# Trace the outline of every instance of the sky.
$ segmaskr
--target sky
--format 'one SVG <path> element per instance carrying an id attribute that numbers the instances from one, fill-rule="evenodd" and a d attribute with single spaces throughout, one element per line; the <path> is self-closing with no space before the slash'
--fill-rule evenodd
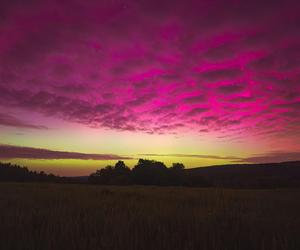
<path id="1" fill-rule="evenodd" d="M 187 168 L 230 163 L 252 163 L 300 160 L 300 2 L 292 0 L 279 1 L 197 0 L 130 0 L 126 1 L 114 0 L 89 1 L 69 0 L 27 0 L 1 0 L 0 5 L 0 161 L 17 163 L 35 170 L 70 176 L 85 175 L 121 159 L 131 167 L 141 158 L 159 160 L 169 165 L 173 162 L 183 162 Z"/>

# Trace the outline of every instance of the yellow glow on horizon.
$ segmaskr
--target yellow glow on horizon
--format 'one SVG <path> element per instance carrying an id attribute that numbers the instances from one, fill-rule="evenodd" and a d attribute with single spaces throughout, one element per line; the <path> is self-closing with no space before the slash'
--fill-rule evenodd
<path id="1" fill-rule="evenodd" d="M 39 171 L 43 171 L 47 173 L 51 173 L 62 176 L 75 176 L 88 175 L 96 171 L 94 170 L 100 169 L 108 165 L 114 165 L 118 160 L 76 160 L 72 159 L 56 160 L 46 160 L 24 159 L 13 159 L 11 160 L 7 160 L 2 162 L 9 162 L 23 166 L 27 166 L 29 170 L 41 172 Z M 124 160 L 125 164 L 132 168 L 137 162 L 139 158 L 156 160 L 161 161 L 165 163 L 168 168 L 174 163 L 179 162 L 183 163 L 187 168 L 196 167 L 200 167 L 212 165 L 217 165 L 228 164 L 232 162 L 225 160 L 205 159 L 189 157 L 182 157 L 160 156 L 138 156 L 136 159 Z"/>
<path id="2" fill-rule="evenodd" d="M 139 158 L 158 160 L 163 162 L 169 167 L 173 162 L 181 162 L 188 168 L 231 163 L 229 160 L 190 157 L 156 156 L 155 155 L 185 154 L 190 155 L 207 155 L 226 156 L 245 157 L 259 152 L 263 152 L 262 144 L 258 144 L 249 139 L 246 144 L 242 144 L 235 142 L 223 142 L 217 139 L 217 135 L 211 134 L 200 135 L 193 133 L 183 133 L 179 135 L 167 134 L 160 135 L 156 134 L 152 135 L 140 132 L 129 132 L 90 128 L 82 125 L 69 123 L 69 125 L 59 129 L 37 130 L 24 130 L 9 128 L 1 130 L 1 144 L 39 148 L 51 150 L 98 154 L 112 154 L 122 156 L 127 156 L 135 158 L 134 160 L 124 160 L 128 166 L 133 167 Z M 26 166 L 33 170 L 43 171 L 56 174 L 74 176 L 91 174 L 90 173 L 107 165 L 114 165 L 116 161 L 98 160 L 77 160 L 73 159 L 61 160 L 36 160 L 16 159 L 11 162 Z M 154 156 L 142 156 L 148 154 L 154 154 Z"/>

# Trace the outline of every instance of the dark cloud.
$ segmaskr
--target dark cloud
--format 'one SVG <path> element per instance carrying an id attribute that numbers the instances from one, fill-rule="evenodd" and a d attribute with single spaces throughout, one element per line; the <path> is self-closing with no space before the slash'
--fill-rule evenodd
<path id="1" fill-rule="evenodd" d="M 155 133 L 160 134 L 175 134 L 176 129 L 181 128 L 185 126 L 183 123 L 173 123 L 169 122 L 169 124 L 159 125 L 154 126 L 151 130 L 150 133 L 151 134 Z"/>
<path id="2" fill-rule="evenodd" d="M 275 87 L 282 87 L 289 88 L 294 87 L 297 83 L 298 82 L 296 78 L 292 79 L 290 79 L 286 77 L 280 77 L 272 75 L 264 74 L 256 74 L 256 77 L 255 75 L 254 80 L 262 84 L 266 84 L 267 83 Z"/>
<path id="3" fill-rule="evenodd" d="M 228 126 L 237 125 L 241 124 L 242 120 L 235 119 L 231 120 L 230 119 L 228 120 L 222 120 L 222 122 L 221 122 L 223 126 Z"/>
<path id="4" fill-rule="evenodd" d="M 133 87 L 137 89 L 141 89 L 145 88 L 150 85 L 152 84 L 148 81 L 144 80 L 145 81 L 140 81 L 133 83 Z"/>
<path id="5" fill-rule="evenodd" d="M 0 113 L 0 125 L 7 126 L 15 127 L 17 128 L 34 129 L 47 129 L 49 128 L 45 126 L 32 124 L 21 120 L 13 116 L 8 114 Z"/>
<path id="6" fill-rule="evenodd" d="M 292 110 L 294 109 L 299 110 L 300 108 L 300 101 L 291 101 L 293 102 L 288 102 L 277 104 L 276 107 L 281 108 L 289 109 Z"/>
<path id="7" fill-rule="evenodd" d="M 206 96 L 204 95 L 195 95 L 197 96 L 192 96 L 184 98 L 183 101 L 185 103 L 189 104 L 193 104 L 204 103 L 202 102 L 206 101 Z"/>
<path id="8" fill-rule="evenodd" d="M 245 89 L 246 85 L 247 84 L 239 84 L 241 83 L 237 84 L 223 85 L 219 87 L 218 86 L 218 91 L 223 94 L 230 94 L 238 92 L 240 92 Z"/>
<path id="9" fill-rule="evenodd" d="M 177 105 L 175 104 L 171 104 L 162 106 L 159 107 L 154 109 L 151 113 L 156 114 L 154 115 L 158 115 L 165 114 L 163 115 L 169 114 L 169 113 L 174 111 L 176 109 Z"/>
<path id="10" fill-rule="evenodd" d="M 214 61 L 219 61 L 227 59 L 229 59 L 235 56 L 235 54 L 239 52 L 239 51 L 230 44 L 222 44 L 220 46 L 208 49 L 203 55 L 203 57 L 209 60 Z"/>
<path id="11" fill-rule="evenodd" d="M 257 59 L 253 61 L 249 64 L 249 68 L 260 71 L 265 70 L 269 70 L 274 68 L 275 62 L 275 56 L 273 55 L 267 55 L 267 56 Z"/>
<path id="12" fill-rule="evenodd" d="M 27 147 L 16 146 L 6 145 L 0 145 L 0 159 L 57 159 L 55 160 L 62 159 L 66 159 L 89 160 L 118 160 L 131 159 L 133 158 L 109 154 L 88 154 L 75 152 L 55 151 L 46 149 Z"/>
<path id="13" fill-rule="evenodd" d="M 56 115 L 61 116 L 66 119 L 80 122 L 84 123 L 88 123 L 95 118 L 100 117 L 115 110 L 116 106 L 110 103 L 106 103 L 92 104 L 86 101 L 78 99 L 69 98 L 65 96 L 62 96 L 43 91 L 37 93 L 33 93 L 26 90 L 8 90 L 2 87 L 2 92 L 0 92 L 1 101 L 3 102 L 3 105 L 9 105 L 15 107 L 20 107 L 20 106 L 29 110 L 34 110 L 39 111 L 44 114 L 50 116 Z M 121 112 L 122 107 L 120 107 Z"/>
<path id="14" fill-rule="evenodd" d="M 136 107 L 147 103 L 154 99 L 155 97 L 154 93 L 149 93 L 151 94 L 146 94 L 137 98 L 134 100 L 127 102 L 126 106 L 127 105 L 131 107 Z"/>
<path id="15" fill-rule="evenodd" d="M 200 106 L 199 108 L 195 108 L 186 113 L 186 116 L 196 116 L 205 112 L 209 111 L 209 108 L 203 107 L 201 108 Z"/>
<path id="16" fill-rule="evenodd" d="M 211 82 L 227 80 L 231 80 L 236 78 L 242 75 L 242 71 L 238 68 L 227 68 L 225 69 L 219 69 L 206 71 L 201 73 L 201 78 L 206 81 Z"/>
<path id="17" fill-rule="evenodd" d="M 300 67 L 300 47 L 298 43 L 296 44 L 291 44 L 285 47 L 275 49 L 275 50 L 270 53 L 255 60 L 249 63 L 248 67 L 251 69 L 258 71 L 276 70 L 277 71 L 287 71 L 296 69 Z"/>
<path id="18" fill-rule="evenodd" d="M 234 103 L 240 103 L 251 102 L 255 101 L 256 98 L 253 96 L 238 96 L 233 98 L 230 100 L 230 101 Z"/>
<path id="19" fill-rule="evenodd" d="M 276 53 L 278 64 L 278 70 L 281 71 L 287 71 L 296 69 L 300 67 L 300 47 L 299 43 L 295 43 L 288 46 L 277 51 L 277 55 Z"/>
<path id="20" fill-rule="evenodd" d="M 200 123 L 204 125 L 206 125 L 212 122 L 215 122 L 219 120 L 220 119 L 216 116 L 212 115 L 210 116 L 205 116 L 201 118 Z"/>
<path id="21" fill-rule="evenodd" d="M 58 63 L 54 65 L 52 70 L 52 74 L 56 77 L 63 77 L 61 78 L 67 77 L 71 74 L 73 73 L 72 65 L 71 67 L 69 64 L 62 63 Z"/>
<path id="22" fill-rule="evenodd" d="M 58 86 L 54 86 L 53 89 L 59 93 L 68 95 L 69 94 L 80 94 L 85 93 L 92 90 L 86 86 L 82 84 L 64 84 L 66 85 Z"/>

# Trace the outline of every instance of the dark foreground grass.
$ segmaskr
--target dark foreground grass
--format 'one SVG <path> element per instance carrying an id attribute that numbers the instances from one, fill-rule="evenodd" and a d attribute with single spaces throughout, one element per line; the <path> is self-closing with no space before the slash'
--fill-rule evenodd
<path id="1" fill-rule="evenodd" d="M 34 184 L 1 183 L 0 188 L 0 249 L 6 250 L 13 249 L 47 250 L 92 249 L 144 250 L 151 249 L 156 250 L 197 249 L 259 250 L 300 249 L 300 189 L 272 190 L 232 190 L 189 188 L 133 187 L 108 187 L 80 185 Z"/>

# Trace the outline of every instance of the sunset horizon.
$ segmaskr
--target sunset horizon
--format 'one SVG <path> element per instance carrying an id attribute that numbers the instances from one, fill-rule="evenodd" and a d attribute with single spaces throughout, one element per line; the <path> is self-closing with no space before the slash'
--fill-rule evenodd
<path id="1" fill-rule="evenodd" d="M 238 250 L 300 250 L 300 0 L 71 0 L 0 0 L 0 250 Z"/>
<path id="2" fill-rule="evenodd" d="M 276 151 L 265 154 L 259 154 L 248 157 L 225 156 L 213 155 L 191 154 L 153 154 L 122 155 L 110 154 L 88 153 L 69 151 L 60 151 L 41 148 L 14 146 L 13 145 L 0 145 L 0 162 L 16 164 L 27 167 L 32 171 L 42 171 L 48 174 L 53 174 L 61 176 L 87 176 L 96 170 L 109 166 L 114 166 L 116 162 L 123 161 L 128 167 L 133 168 L 137 163 L 139 159 L 153 160 L 162 162 L 169 167 L 174 163 L 183 163 L 186 169 L 203 167 L 207 167 L 223 165 L 242 164 L 254 164 L 275 163 L 299 161 L 299 154 L 291 152 L 282 152 Z"/>

